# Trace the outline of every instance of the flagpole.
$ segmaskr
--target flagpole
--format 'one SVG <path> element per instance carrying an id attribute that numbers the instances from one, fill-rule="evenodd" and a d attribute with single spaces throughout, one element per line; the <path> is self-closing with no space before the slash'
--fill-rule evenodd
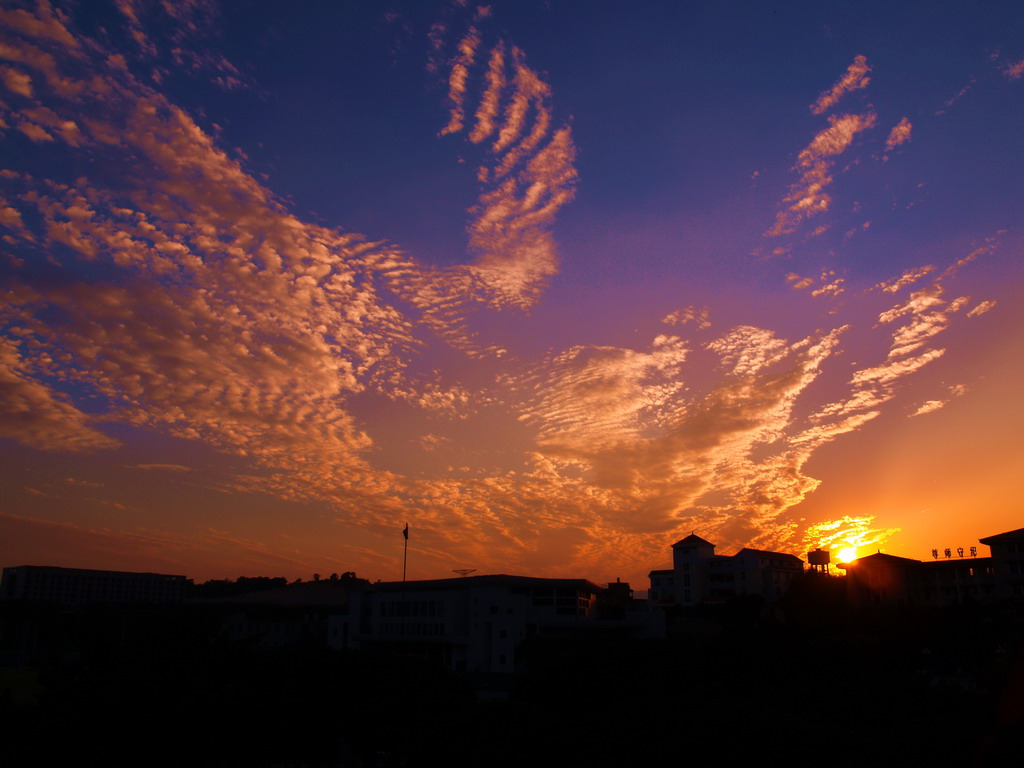
<path id="1" fill-rule="evenodd" d="M 403 531 L 404 541 L 403 566 L 403 584 L 406 580 L 406 574 L 407 556 L 409 533 L 409 526 L 407 522 Z"/>
<path id="2" fill-rule="evenodd" d="M 408 611 L 408 607 L 405 588 L 406 582 L 406 572 L 409 530 L 408 522 L 406 522 L 403 531 L 404 542 L 403 559 L 403 572 L 401 597 L 400 606 L 400 636 L 401 654 L 405 656 L 405 629 L 406 615 Z"/>

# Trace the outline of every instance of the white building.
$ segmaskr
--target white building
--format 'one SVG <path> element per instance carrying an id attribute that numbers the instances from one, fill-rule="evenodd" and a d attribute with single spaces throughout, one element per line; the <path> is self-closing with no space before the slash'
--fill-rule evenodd
<path id="1" fill-rule="evenodd" d="M 329 641 L 333 647 L 402 649 L 404 653 L 433 658 L 453 670 L 474 673 L 508 673 L 520 670 L 519 645 L 528 637 L 561 633 L 590 623 L 601 587 L 583 579 L 550 579 L 503 575 L 483 575 L 460 578 L 420 581 L 378 583 L 350 594 L 348 615 L 333 617 L 329 630 Z"/>
<path id="2" fill-rule="evenodd" d="M 759 597 L 769 604 L 777 601 L 795 578 L 803 572 L 803 561 L 793 555 L 744 547 L 733 556 L 715 555 L 715 545 L 692 533 L 672 546 L 674 568 L 650 571 L 651 586 L 648 597 L 652 603 L 666 607 L 674 605 L 685 606 L 718 602 L 737 597 Z"/>

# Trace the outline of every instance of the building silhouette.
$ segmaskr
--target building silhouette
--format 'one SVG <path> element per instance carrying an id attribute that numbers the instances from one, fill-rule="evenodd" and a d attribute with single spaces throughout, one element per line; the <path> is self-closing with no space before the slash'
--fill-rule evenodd
<path id="1" fill-rule="evenodd" d="M 182 575 L 79 569 L 48 566 L 24 565 L 4 568 L 0 591 L 0 599 L 49 601 L 63 604 L 104 603 L 176 602 L 183 600 L 187 579 Z"/>
<path id="2" fill-rule="evenodd" d="M 690 606 L 706 603 L 722 602 L 735 597 L 754 597 L 773 604 L 786 592 L 793 580 L 803 572 L 803 561 L 794 555 L 745 547 L 732 556 L 715 555 L 715 545 L 692 533 L 672 546 L 674 568 L 650 571 L 649 599 L 653 604 L 663 606 Z"/>
<path id="3" fill-rule="evenodd" d="M 473 673 L 508 673 L 522 670 L 521 643 L 532 637 L 556 635 L 580 629 L 596 617 L 597 600 L 602 588 L 585 579 L 554 579 L 504 575 L 482 575 L 448 579 L 378 583 L 350 593 L 347 614 L 332 616 L 328 642 L 337 648 L 390 649 L 434 659 L 451 670 Z"/>
<path id="4" fill-rule="evenodd" d="M 940 606 L 973 602 L 991 602 L 1024 597 L 1024 528 L 980 538 L 979 542 L 991 548 L 991 557 L 952 558 L 923 561 L 881 553 L 870 555 L 840 566 L 846 569 L 848 594 L 855 604 L 914 604 Z"/>

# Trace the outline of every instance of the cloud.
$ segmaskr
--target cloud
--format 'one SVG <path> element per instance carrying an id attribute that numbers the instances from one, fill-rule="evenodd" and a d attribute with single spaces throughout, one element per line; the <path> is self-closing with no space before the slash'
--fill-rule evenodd
<path id="1" fill-rule="evenodd" d="M 975 248 L 965 256 L 959 259 L 953 264 L 946 268 L 941 275 L 937 278 L 936 283 L 940 283 L 953 277 L 966 266 L 983 256 L 988 254 L 994 252 L 997 246 L 997 239 L 993 236 L 985 237 L 985 243 L 979 247 Z"/>
<path id="2" fill-rule="evenodd" d="M 808 277 L 802 277 L 796 273 L 788 273 L 785 278 L 793 290 L 803 290 L 813 285 L 815 279 Z"/>
<path id="3" fill-rule="evenodd" d="M 449 75 L 449 89 L 450 115 L 448 124 L 441 131 L 442 136 L 463 130 L 465 116 L 464 103 L 470 67 L 472 67 L 477 48 L 480 43 L 480 34 L 473 26 L 458 44 L 458 54 L 453 63 Z"/>
<path id="4" fill-rule="evenodd" d="M 952 400 L 963 395 L 968 391 L 966 386 L 962 385 L 953 385 L 948 388 L 949 396 L 944 399 L 935 399 L 926 401 L 919 406 L 909 417 L 922 415 L 936 411 L 942 408 Z"/>
<path id="5" fill-rule="evenodd" d="M 1004 67 L 1003 72 L 1006 77 L 1011 80 L 1017 80 L 1024 76 L 1024 59 L 1014 62 L 1007 62 Z"/>
<path id="6" fill-rule="evenodd" d="M 29 239 L 30 235 L 26 229 L 20 211 L 9 204 L 9 202 L 0 196 L 0 225 L 15 231 L 18 235 L 24 239 Z"/>
<path id="7" fill-rule="evenodd" d="M 54 42 L 73 51 L 79 47 L 79 43 L 68 31 L 60 21 L 46 0 L 41 0 L 37 5 L 35 14 L 27 10 L 21 9 L 0 9 L 0 26 L 28 37 L 37 38 L 49 42 Z"/>
<path id="8" fill-rule="evenodd" d="M 386 395 L 390 398 L 407 402 L 416 406 L 423 411 L 452 418 L 465 419 L 477 411 L 480 406 L 488 401 L 487 396 L 474 392 L 459 384 L 446 385 L 439 380 L 439 372 L 435 371 L 433 375 L 434 381 L 408 380 L 387 391 Z"/>
<path id="9" fill-rule="evenodd" d="M 865 88 L 870 82 L 870 78 L 866 76 L 871 69 L 867 62 L 866 57 L 862 55 L 857 55 L 842 77 L 834 85 L 830 90 L 823 93 L 811 107 L 812 114 L 821 115 L 837 104 L 843 96 L 852 91 Z"/>
<path id="10" fill-rule="evenodd" d="M 5 43 L 17 77 L 11 115 L 51 137 L 35 145 L 16 137 L 37 174 L 0 174 L 0 213 L 11 255 L 0 306 L 1 434 L 38 449 L 84 451 L 117 447 L 103 425 L 131 426 L 201 443 L 233 456 L 236 474 L 219 476 L 218 490 L 330 505 L 354 552 L 386 565 L 399 521 L 412 520 L 423 562 L 445 570 L 455 561 L 485 568 L 555 573 L 658 557 L 671 534 L 694 524 L 723 543 L 779 547 L 801 536 L 784 515 L 819 485 L 804 469 L 813 451 L 879 417 L 901 380 L 944 354 L 931 346 L 967 299 L 948 300 L 938 283 L 985 251 L 970 255 L 936 282 L 877 312 L 857 334 L 874 334 L 876 356 L 822 382 L 852 330 L 848 323 L 790 335 L 749 321 L 711 327 L 709 307 L 693 305 L 663 315 L 662 331 L 637 344 L 573 344 L 526 359 L 494 332 L 496 310 L 530 307 L 559 266 L 553 224 L 577 184 L 576 150 L 570 126 L 558 118 L 551 87 L 510 41 L 486 45 L 482 35 L 466 36 L 446 67 L 448 135 L 477 166 L 478 198 L 467 212 L 467 263 L 431 267 L 398 245 L 306 221 L 236 161 L 183 109 L 98 40 L 63 46 L 60 20 L 38 5 L 40 35 Z M 829 205 L 832 164 L 876 118 L 870 114 L 835 116 L 800 154 L 777 229 L 788 232 Z M 197 539 L 196 552 L 229 551 L 280 566 L 300 558 L 274 559 L 270 543 L 212 529 Z M 816 269 L 813 277 L 787 276 L 792 288 L 838 297 L 854 280 Z M 125 2 L 119 6 L 144 58 L 157 37 L 145 24 L 149 6 Z M 928 266 L 876 287 L 881 300 L 931 273 Z M 463 469 L 402 474 L 409 458 Z M 140 464 L 152 480 L 189 469 L 177 464 Z M 191 546 L 174 537 L 154 534 L 155 545 Z M 199 61 L 181 52 L 177 64 L 187 70 Z M 439 63 L 444 28 L 434 29 Z M 863 88 L 863 73 L 843 88 Z M 516 313 L 497 318 L 514 325 Z"/>
<path id="11" fill-rule="evenodd" d="M 9 340 L 0 338 L 0 428 L 0 436 L 13 439 L 33 448 L 79 452 L 84 452 L 114 448 L 120 443 L 90 426 L 91 418 L 72 404 L 67 398 L 33 377 L 33 364 L 23 358 L 15 344 Z"/>
<path id="12" fill-rule="evenodd" d="M 536 99 L 549 94 L 518 52 L 509 104 L 528 86 L 526 116 L 511 106 L 496 124 L 513 140 L 492 156 L 498 181 L 485 190 L 473 212 L 470 242 L 477 263 L 441 269 L 426 267 L 391 245 L 301 221 L 222 150 L 184 111 L 132 75 L 122 61 L 91 42 L 69 78 L 59 65 L 67 50 L 36 50 L 20 58 L 58 84 L 63 99 L 39 88 L 21 112 L 54 127 L 53 138 L 75 151 L 95 153 L 114 172 L 99 182 L 86 176 L 54 179 L 6 174 L 2 180 L 21 209 L 5 204 L 4 215 L 22 254 L 0 309 L 7 330 L 19 329 L 4 350 L 25 350 L 5 368 L 9 391 L 4 434 L 38 447 L 89 450 L 117 445 L 95 429 L 66 392 L 86 392 L 100 404 L 98 419 L 155 429 L 247 458 L 262 472 L 235 478 L 225 489 L 266 492 L 286 499 L 323 499 L 358 510 L 346 522 L 380 530 L 424 490 L 423 485 L 374 466 L 370 459 L 377 446 L 355 413 L 354 400 L 377 397 L 401 401 L 425 414 L 464 419 L 488 399 L 476 390 L 415 371 L 423 348 L 437 338 L 470 355 L 501 356 L 499 346 L 477 343 L 467 320 L 477 310 L 527 302 L 555 267 L 554 244 L 548 231 L 556 211 L 574 194 L 573 145 L 568 127 L 555 130 L 536 118 Z M 38 266 L 48 261 L 76 279 L 50 281 Z M 423 515 L 447 522 L 453 514 L 425 504 Z M 508 484 L 508 504 L 514 500 L 517 478 Z M 42 380 L 54 373 L 56 390 Z M 494 481 L 478 491 L 493 494 Z"/>
<path id="13" fill-rule="evenodd" d="M 27 120 L 23 120 L 18 123 L 18 129 L 33 142 L 54 141 L 54 137 L 40 126 Z"/>
<path id="14" fill-rule="evenodd" d="M 677 336 L 657 336 L 648 351 L 603 347 L 578 347 L 561 354 L 520 383 L 537 397 L 520 418 L 538 430 L 537 446 L 562 479 L 579 478 L 602 490 L 604 502 L 610 506 L 605 520 L 640 534 L 688 524 L 692 515 L 700 515 L 702 529 L 724 529 L 738 508 L 771 539 L 775 519 L 817 484 L 799 471 L 806 456 L 790 454 L 784 436 L 789 429 L 795 400 L 817 376 L 820 365 L 836 347 L 839 332 L 790 344 L 762 327 L 738 326 L 707 344 L 700 353 L 713 355 L 721 364 L 721 378 L 708 387 L 695 388 L 683 378 L 692 352 Z M 724 494 L 722 505 L 702 502 L 710 494 Z M 769 456 L 755 459 L 755 453 L 767 450 Z"/>
<path id="15" fill-rule="evenodd" d="M 298 222 L 232 160 L 182 111 L 100 55 L 83 73 L 90 87 L 67 80 L 79 100 L 57 102 L 27 106 L 21 112 L 62 130 L 59 135 L 72 148 L 88 146 L 148 183 L 131 190 L 103 189 L 82 178 L 71 184 L 25 178 L 7 180 L 21 185 L 20 198 L 35 207 L 38 229 L 20 239 L 26 247 L 36 242 L 65 263 L 104 263 L 113 280 L 55 284 L 44 280 L 32 263 L 13 273 L 4 315 L 24 329 L 28 359 L 7 364 L 8 387 L 18 395 L 6 403 L 29 402 L 36 421 L 21 425 L 18 438 L 46 446 L 108 447 L 114 443 L 86 425 L 86 418 L 33 377 L 42 361 L 61 355 L 69 366 L 66 379 L 100 393 L 115 405 L 104 417 L 157 427 L 275 464 L 294 464 L 300 444 L 316 444 L 326 466 L 363 468 L 362 454 L 372 443 L 343 405 L 346 395 L 365 390 L 382 370 L 400 366 L 412 343 L 408 320 L 378 297 L 365 257 L 374 248 L 359 238 Z M 79 121 L 89 126 L 87 132 L 73 132 Z M 119 136 L 116 145 L 104 140 L 110 134 Z M 39 66 L 49 66 L 50 59 L 38 56 Z"/>
<path id="16" fill-rule="evenodd" d="M 801 151 L 794 169 L 800 173 L 800 178 L 792 187 L 783 201 L 789 205 L 777 214 L 775 223 L 765 234 L 769 236 L 776 236 L 793 232 L 802 221 L 828 210 L 832 198 L 823 190 L 833 182 L 830 172 L 834 157 L 842 153 L 849 147 L 857 133 L 873 127 L 878 119 L 873 112 L 862 115 L 829 116 L 829 127 L 818 133 L 807 147 Z"/>
<path id="17" fill-rule="evenodd" d="M 906 303 L 895 307 L 879 315 L 879 324 L 885 324 L 904 317 L 908 318 L 908 322 L 894 332 L 892 345 L 888 357 L 891 359 L 905 355 L 916 350 L 932 337 L 949 326 L 950 315 L 962 309 L 968 303 L 965 296 L 948 303 L 941 298 L 943 291 L 939 283 L 927 288 L 913 293 Z"/>
<path id="18" fill-rule="evenodd" d="M 709 308 L 705 306 L 701 307 L 690 305 L 683 309 L 674 311 L 662 318 L 662 322 L 669 325 L 677 325 L 691 323 L 695 324 L 697 328 L 702 330 L 711 327 L 710 314 Z"/>
<path id="19" fill-rule="evenodd" d="M 933 412 L 940 409 L 945 405 L 947 401 L 939 400 L 929 400 L 920 405 L 916 411 L 909 415 L 916 416 Z"/>
<path id="20" fill-rule="evenodd" d="M 790 284 L 790 288 L 794 290 L 804 290 L 813 286 L 816 282 L 820 284 L 810 292 L 813 297 L 837 297 L 846 291 L 843 285 L 846 281 L 844 277 L 836 277 L 835 270 L 823 270 L 818 278 L 802 277 L 796 273 L 789 273 L 785 276 L 786 282 Z"/>
<path id="21" fill-rule="evenodd" d="M 886 142 L 886 151 L 890 151 L 896 147 L 910 140 L 911 136 L 912 126 L 908 118 L 904 117 L 897 125 L 892 128 Z"/>
<path id="22" fill-rule="evenodd" d="M 192 468 L 184 465 L 160 463 L 154 463 L 150 464 L 142 464 L 126 465 L 132 468 L 147 471 L 157 470 L 159 471 L 182 472 L 191 472 Z"/>
<path id="23" fill-rule="evenodd" d="M 473 271 L 493 292 L 496 302 L 527 305 L 535 301 L 546 280 L 557 268 L 556 248 L 550 230 L 559 209 L 574 198 L 577 173 L 574 166 L 575 150 L 568 127 L 556 131 L 515 178 L 508 178 L 480 196 L 478 203 L 471 211 L 473 218 L 469 226 L 469 249 L 477 256 Z"/>
<path id="24" fill-rule="evenodd" d="M 935 267 L 931 265 L 920 267 L 909 270 L 899 277 L 894 280 L 877 284 L 873 289 L 889 293 L 894 293 L 906 286 L 914 283 L 934 271 Z"/>
<path id="25" fill-rule="evenodd" d="M 827 283 L 825 283 L 811 292 L 812 297 L 826 296 L 835 297 L 840 295 L 846 290 L 843 288 L 844 278 L 837 278 Z"/>
<path id="26" fill-rule="evenodd" d="M 882 544 L 902 529 L 896 528 L 873 527 L 876 519 L 875 515 L 857 516 L 848 515 L 838 519 L 820 522 L 809 526 L 804 536 L 803 551 L 809 551 L 813 548 L 819 547 L 836 552 L 848 548 L 855 548 L 860 556 L 871 553 L 864 551 L 874 547 L 880 549 Z"/>
<path id="27" fill-rule="evenodd" d="M 943 115 L 952 107 L 971 91 L 976 83 L 976 79 L 972 79 L 952 97 L 944 102 L 944 107 L 935 112 L 936 115 Z"/>
<path id="28" fill-rule="evenodd" d="M 984 314 L 994 308 L 998 303 L 994 300 L 986 300 L 981 302 L 967 312 L 967 317 L 976 317 Z"/>
<path id="29" fill-rule="evenodd" d="M 429 433 L 419 437 L 418 441 L 423 450 L 432 452 L 440 449 L 447 445 L 451 444 L 452 440 L 446 436 Z"/>
<path id="30" fill-rule="evenodd" d="M 429 293 L 449 293 L 453 282 L 463 286 L 461 299 L 451 294 L 445 302 L 449 308 L 480 300 L 495 308 L 510 306 L 527 307 L 536 301 L 550 276 L 557 272 L 557 252 L 550 230 L 560 209 L 574 198 L 576 181 L 575 148 L 569 126 L 553 127 L 550 86 L 527 64 L 523 50 L 511 45 L 511 77 L 507 78 L 506 44 L 501 40 L 490 49 L 485 77 L 486 84 L 474 114 L 476 120 L 466 139 L 477 145 L 494 136 L 487 161 L 476 172 L 482 188 L 476 204 L 469 210 L 468 249 L 475 262 L 463 269 L 449 270 L 424 279 Z M 460 133 L 465 127 L 467 87 L 482 40 L 475 26 L 461 42 L 449 73 L 451 116 L 441 135 Z M 459 334 L 458 345 L 472 346 L 465 334 Z"/>
<path id="31" fill-rule="evenodd" d="M 912 293 L 907 299 L 879 313 L 876 329 L 891 326 L 889 348 L 883 361 L 855 369 L 849 379 L 850 391 L 846 397 L 821 405 L 810 416 L 811 427 L 796 440 L 801 443 L 807 441 L 815 443 L 822 437 L 831 439 L 858 428 L 881 414 L 880 408 L 895 397 L 897 383 L 943 356 L 946 350 L 926 347 L 938 335 L 948 328 L 954 315 L 964 309 L 968 301 L 965 296 L 949 301 L 945 299 L 941 276 L 931 284 Z M 891 293 L 933 271 L 930 267 L 909 271 L 896 281 L 877 285 L 884 293 Z M 960 395 L 960 390 L 950 391 Z"/>
<path id="32" fill-rule="evenodd" d="M 31 77 L 28 75 L 12 67 L 0 67 L 0 77 L 3 81 L 6 88 L 13 93 L 30 98 L 32 97 Z"/>
<path id="33" fill-rule="evenodd" d="M 496 130 L 495 121 L 499 114 L 500 100 L 501 94 L 506 84 L 504 72 L 505 64 L 505 50 L 504 43 L 499 43 L 491 51 L 486 79 L 487 86 L 475 113 L 475 125 L 469 137 L 473 143 L 481 143 Z"/>

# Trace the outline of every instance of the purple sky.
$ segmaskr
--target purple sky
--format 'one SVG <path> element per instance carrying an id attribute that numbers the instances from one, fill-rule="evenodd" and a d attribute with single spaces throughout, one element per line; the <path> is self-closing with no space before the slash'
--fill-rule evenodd
<path id="1" fill-rule="evenodd" d="M 802 554 L 819 544 L 927 558 L 932 547 L 976 545 L 979 537 L 1020 526 L 1022 318 L 1024 187 L 1024 9 L 1017 3 L 788 4 L 525 2 L 495 4 L 121 2 L 84 4 L 8 3 L 0 10 L 2 307 L 0 349 L 0 565 L 39 564 L 177 572 L 198 578 L 347 572 L 387 580 L 401 573 L 402 525 L 410 523 L 410 577 L 445 577 L 455 568 L 635 581 L 668 562 L 668 545 L 693 530 L 727 552 L 748 545 Z"/>

